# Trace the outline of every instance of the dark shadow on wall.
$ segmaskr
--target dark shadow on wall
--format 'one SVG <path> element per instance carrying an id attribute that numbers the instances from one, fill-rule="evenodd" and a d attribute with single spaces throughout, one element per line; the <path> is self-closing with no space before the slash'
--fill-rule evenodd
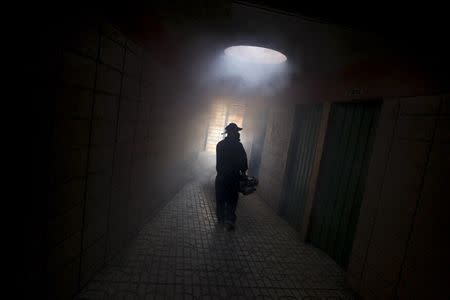
<path id="1" fill-rule="evenodd" d="M 186 82 L 183 75 L 162 64 L 157 57 L 137 42 L 128 38 L 105 18 L 98 16 L 71 17 L 43 28 L 36 28 L 37 36 L 42 38 L 37 58 L 35 100 L 39 105 L 36 110 L 39 114 L 33 128 L 33 199 L 26 223 L 28 244 L 24 268 L 19 276 L 36 288 L 29 291 L 29 298 L 70 299 L 112 258 L 119 253 L 138 232 L 144 223 L 193 176 L 192 170 L 200 150 L 205 123 L 202 101 Z M 172 88 L 175 79 L 177 89 Z"/>

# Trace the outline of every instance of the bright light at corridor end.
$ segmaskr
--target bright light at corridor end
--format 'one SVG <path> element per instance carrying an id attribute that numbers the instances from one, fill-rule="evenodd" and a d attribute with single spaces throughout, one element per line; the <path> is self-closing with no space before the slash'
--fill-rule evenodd
<path id="1" fill-rule="evenodd" d="M 227 47 L 224 51 L 227 56 L 233 57 L 245 62 L 261 64 L 279 64 L 283 63 L 288 59 L 285 55 L 278 51 L 266 48 L 253 46 L 245 46 L 242 45 L 238 46 Z"/>

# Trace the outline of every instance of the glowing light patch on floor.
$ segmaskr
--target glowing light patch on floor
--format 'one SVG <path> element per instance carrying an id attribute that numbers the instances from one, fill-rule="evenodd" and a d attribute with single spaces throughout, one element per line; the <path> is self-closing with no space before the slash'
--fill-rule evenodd
<path id="1" fill-rule="evenodd" d="M 253 46 L 233 46 L 225 49 L 224 51 L 227 56 L 233 57 L 245 62 L 255 63 L 262 64 L 280 64 L 286 61 L 288 59 L 285 55 L 278 51 L 266 48 Z"/>

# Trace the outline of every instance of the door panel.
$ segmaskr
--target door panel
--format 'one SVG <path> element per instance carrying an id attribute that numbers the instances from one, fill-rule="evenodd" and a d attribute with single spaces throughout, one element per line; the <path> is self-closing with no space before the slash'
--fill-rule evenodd
<path id="1" fill-rule="evenodd" d="M 346 269 L 352 244 L 361 201 L 363 194 L 366 175 L 374 137 L 374 130 L 377 123 L 380 106 L 380 102 L 372 102 L 368 103 L 337 103 L 332 105 L 320 170 L 311 218 L 307 240 L 326 252 Z"/>
<path id="2" fill-rule="evenodd" d="M 298 105 L 296 108 L 294 123 L 286 166 L 286 170 L 280 207 L 281 215 L 294 227 L 299 230 L 303 222 L 304 211 L 311 171 L 314 161 L 318 134 L 321 122 L 322 109 L 322 105 Z"/>

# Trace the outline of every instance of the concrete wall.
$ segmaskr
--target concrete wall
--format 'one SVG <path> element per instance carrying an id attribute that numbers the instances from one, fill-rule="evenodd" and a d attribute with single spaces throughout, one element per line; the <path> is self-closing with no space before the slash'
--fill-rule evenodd
<path id="1" fill-rule="evenodd" d="M 385 100 L 383 104 L 365 191 L 348 271 L 348 280 L 353 289 L 365 298 L 374 299 L 422 299 L 426 298 L 446 299 L 450 293 L 448 282 L 450 266 L 448 240 L 450 229 L 448 218 L 448 176 L 450 171 L 449 154 L 450 130 L 449 97 L 431 96 Z"/>
<path id="2" fill-rule="evenodd" d="M 190 171 L 202 144 L 202 137 L 205 132 L 202 111 L 199 102 L 190 102 L 190 93 L 180 78 L 171 77 L 171 67 L 163 66 L 153 59 L 153 55 L 126 37 L 107 22 L 71 20 L 70 26 L 63 25 L 55 32 L 46 32 L 47 39 L 53 42 L 42 49 L 54 69 L 46 75 L 50 76 L 39 100 L 44 102 L 39 110 L 44 113 L 49 124 L 42 131 L 48 142 L 41 154 L 46 154 L 35 160 L 47 158 L 50 168 L 36 164 L 32 173 L 43 178 L 36 195 L 49 203 L 35 212 L 46 221 L 38 220 L 41 227 L 35 224 L 32 244 L 36 247 L 33 261 L 41 261 L 25 275 L 31 280 L 38 279 L 45 285 L 48 298 L 69 299 L 110 259 L 120 252 L 137 233 L 142 226 L 192 175 Z M 173 90 L 174 79 L 178 88 Z"/>

